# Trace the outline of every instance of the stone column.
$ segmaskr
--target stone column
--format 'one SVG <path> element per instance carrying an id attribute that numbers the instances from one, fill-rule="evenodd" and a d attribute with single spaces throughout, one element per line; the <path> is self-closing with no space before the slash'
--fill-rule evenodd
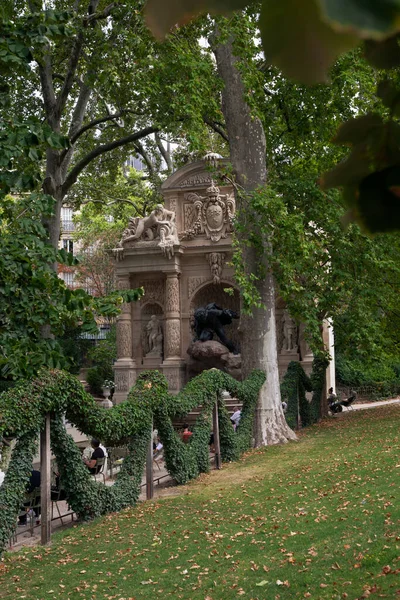
<path id="1" fill-rule="evenodd" d="M 165 295 L 165 327 L 163 372 L 168 381 L 170 391 L 175 392 L 179 391 L 181 387 L 182 377 L 181 334 L 180 286 L 179 274 L 175 272 L 167 272 Z"/>
<path id="2" fill-rule="evenodd" d="M 121 313 L 117 318 L 117 360 L 114 366 L 115 380 L 116 387 L 114 395 L 114 402 L 117 404 L 125 400 L 129 391 L 136 379 L 136 364 L 132 356 L 132 328 L 131 307 L 131 303 L 123 303 Z M 123 290 L 131 289 L 130 274 L 118 275 L 118 289 Z"/>

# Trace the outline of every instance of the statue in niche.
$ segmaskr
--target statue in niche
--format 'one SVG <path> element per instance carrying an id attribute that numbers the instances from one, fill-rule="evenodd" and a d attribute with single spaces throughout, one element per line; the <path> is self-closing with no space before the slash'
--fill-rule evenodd
<path id="1" fill-rule="evenodd" d="M 297 348 L 295 341 L 296 335 L 297 330 L 295 321 L 290 316 L 289 312 L 286 309 L 283 314 L 283 320 L 282 318 L 283 328 L 283 341 L 282 350 L 290 352 L 296 352 Z"/>
<path id="2" fill-rule="evenodd" d="M 213 339 L 215 333 L 219 338 L 222 344 L 226 346 L 231 353 L 238 354 L 239 352 L 235 345 L 231 341 L 226 338 L 223 326 L 231 324 L 233 319 L 239 318 L 238 313 L 230 309 L 222 309 L 214 303 L 211 303 L 206 306 L 197 309 L 194 313 L 194 322 L 195 340 L 204 341 L 209 341 Z"/>
<path id="3" fill-rule="evenodd" d="M 161 324 L 157 316 L 156 315 L 152 315 L 146 327 L 147 343 L 149 350 L 146 354 L 146 356 L 161 356 L 162 352 L 162 348 L 163 336 Z"/>
<path id="4" fill-rule="evenodd" d="M 194 206 L 186 205 L 185 210 L 185 230 L 181 235 L 181 239 L 192 239 L 198 235 L 205 233 L 207 237 L 214 242 L 218 242 L 222 238 L 226 238 L 228 233 L 232 231 L 232 223 L 235 212 L 235 201 L 233 196 L 227 195 L 221 195 L 218 188 L 212 180 L 211 185 L 207 190 L 207 196 L 200 196 L 193 192 L 189 193 L 185 196 Z"/>
<path id="5" fill-rule="evenodd" d="M 128 226 L 125 230 L 120 241 L 114 251 L 117 260 L 123 259 L 123 251 L 127 244 L 131 245 L 132 242 L 160 240 L 158 244 L 162 252 L 167 258 L 171 258 L 174 254 L 173 245 L 179 243 L 177 234 L 175 212 L 167 209 L 159 203 L 152 212 L 144 217 L 130 217 Z"/>
<path id="6" fill-rule="evenodd" d="M 223 268 L 225 257 L 225 253 L 215 252 L 207 254 L 207 258 L 210 266 L 211 274 L 213 281 L 215 285 L 219 284 L 221 279 Z"/>

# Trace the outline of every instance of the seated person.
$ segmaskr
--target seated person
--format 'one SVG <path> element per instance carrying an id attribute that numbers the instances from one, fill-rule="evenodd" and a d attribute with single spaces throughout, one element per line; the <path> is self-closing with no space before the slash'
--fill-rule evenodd
<path id="1" fill-rule="evenodd" d="M 181 434 L 181 438 L 184 443 L 188 443 L 189 442 L 191 437 L 194 434 L 189 430 L 189 426 L 186 422 L 183 426 L 183 433 Z"/>
<path id="2" fill-rule="evenodd" d="M 32 469 L 29 481 L 26 490 L 26 494 L 30 494 L 36 490 L 38 490 L 38 496 L 36 502 L 37 506 L 34 506 L 33 509 L 37 519 L 40 514 L 40 492 L 41 478 L 40 471 Z M 27 514 L 20 516 L 19 521 L 19 525 L 26 525 L 27 521 Z M 31 506 L 30 501 L 24 503 L 24 507 L 27 509 Z"/>
<path id="3" fill-rule="evenodd" d="M 100 444 L 99 440 L 93 439 L 91 441 L 91 445 L 93 452 L 90 459 L 83 458 L 83 461 L 88 468 L 91 474 L 96 475 L 101 467 L 97 466 L 96 467 L 97 459 L 105 458 L 104 451 L 100 448 Z"/>
<path id="4" fill-rule="evenodd" d="M 328 399 L 327 397 L 328 405 L 329 407 L 337 401 L 337 395 L 333 393 L 333 387 L 330 387 L 328 391 Z"/>
<path id="5" fill-rule="evenodd" d="M 209 442 L 210 452 L 215 452 L 214 441 L 214 434 L 212 431 L 210 434 Z"/>
<path id="6" fill-rule="evenodd" d="M 240 407 L 236 407 L 234 408 L 234 412 L 232 415 L 230 419 L 232 423 L 235 431 L 240 421 L 241 416 L 241 412 Z"/>
<path id="7" fill-rule="evenodd" d="M 157 441 L 157 443 L 153 453 L 153 460 L 159 461 L 157 460 L 162 459 L 162 455 L 163 445 L 161 442 L 160 438 L 158 436 Z"/>

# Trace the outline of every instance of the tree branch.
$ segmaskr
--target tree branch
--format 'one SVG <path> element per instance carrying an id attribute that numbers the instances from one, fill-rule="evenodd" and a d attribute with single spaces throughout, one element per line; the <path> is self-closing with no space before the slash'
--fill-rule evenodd
<path id="1" fill-rule="evenodd" d="M 65 195 L 76 181 L 82 170 L 96 158 L 101 155 L 117 148 L 139 140 L 150 134 L 158 131 L 158 128 L 154 127 L 147 127 L 135 133 L 106 144 L 101 145 L 91 151 L 75 165 L 66 178 L 62 187 L 63 196 Z"/>
<path id="2" fill-rule="evenodd" d="M 71 53 L 67 72 L 61 89 L 57 99 L 57 110 L 59 115 L 61 115 L 63 110 L 64 109 L 70 92 L 72 88 L 82 49 L 84 40 L 83 32 L 80 30 L 75 39 Z"/>
<path id="3" fill-rule="evenodd" d="M 105 7 L 102 12 L 90 14 L 89 16 L 84 18 L 84 23 L 86 26 L 90 24 L 95 21 L 107 18 L 111 13 L 113 9 L 117 6 L 114 2 Z"/>
<path id="4" fill-rule="evenodd" d="M 158 133 L 156 133 L 155 136 L 155 140 L 158 148 L 167 165 L 167 169 L 168 173 L 172 173 L 173 167 L 173 166 L 170 153 L 165 149 Z"/>
<path id="5" fill-rule="evenodd" d="M 101 200 L 87 200 L 80 203 L 82 205 L 88 204 L 91 203 L 96 203 L 101 204 L 107 207 L 112 205 L 115 204 L 125 203 L 131 205 L 140 216 L 144 216 L 144 212 L 136 203 L 131 200 L 124 198 L 117 198 L 113 200 L 108 202 L 104 202 Z"/>
<path id="6" fill-rule="evenodd" d="M 70 138 L 79 130 L 82 125 L 87 107 L 92 91 L 85 83 L 82 83 L 78 98 L 72 116 L 68 134 Z M 74 145 L 72 143 L 69 148 L 62 152 L 60 156 L 60 163 L 62 166 L 63 177 L 65 177 L 75 151 Z"/>
<path id="7" fill-rule="evenodd" d="M 227 135 L 221 128 L 217 123 L 206 117 L 202 118 L 207 125 L 208 125 L 217 133 L 228 143 L 229 143 L 229 139 Z"/>
<path id="8" fill-rule="evenodd" d="M 76 72 L 82 52 L 84 41 L 84 30 L 80 30 L 76 36 L 73 44 L 66 76 L 60 92 L 57 99 L 57 110 L 60 116 L 65 108 L 66 103 L 74 82 Z M 88 9 L 89 15 L 84 19 L 83 23 L 84 27 L 87 27 L 88 21 L 94 15 L 100 0 L 90 0 Z"/>
<path id="9" fill-rule="evenodd" d="M 135 142 L 134 146 L 138 154 L 140 154 L 145 162 L 150 175 L 154 175 L 154 167 L 152 163 L 149 155 L 142 144 L 139 142 Z"/>
<path id="10" fill-rule="evenodd" d="M 109 115 L 101 118 L 96 119 L 90 122 L 77 131 L 70 139 L 70 144 L 73 145 L 77 140 L 83 134 L 90 129 L 102 123 L 110 120 L 118 118 L 124 113 L 120 112 L 113 115 Z M 61 163 L 68 150 L 65 150 L 61 153 L 60 157 Z"/>

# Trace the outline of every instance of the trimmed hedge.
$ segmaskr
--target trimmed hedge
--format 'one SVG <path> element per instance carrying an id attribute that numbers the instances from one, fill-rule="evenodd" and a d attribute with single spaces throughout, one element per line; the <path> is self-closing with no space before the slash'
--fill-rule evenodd
<path id="1" fill-rule="evenodd" d="M 0 551 L 4 548 L 14 529 L 19 509 L 24 500 L 25 491 L 30 475 L 40 430 L 44 427 L 45 414 L 51 413 L 51 446 L 56 458 L 69 506 L 82 519 L 88 519 L 135 504 L 140 492 L 140 486 L 153 424 L 158 430 L 164 449 L 167 469 L 178 483 L 184 483 L 209 469 L 208 447 L 214 403 L 218 400 L 222 460 L 237 460 L 241 453 L 251 446 L 253 417 L 260 389 L 266 379 L 262 371 L 254 371 L 245 382 L 240 383 L 221 371 L 213 369 L 204 372 L 194 379 L 176 397 L 169 394 L 165 377 L 157 371 L 142 372 L 128 395 L 127 401 L 110 409 L 101 408 L 90 395 L 86 393 L 77 378 L 63 371 L 42 371 L 39 377 L 31 382 L 22 382 L 12 389 L 0 395 L 0 435 L 18 438 L 4 482 L 0 489 Z M 127 445 L 131 450 L 125 460 L 113 486 L 107 486 L 95 481 L 82 461 L 80 452 L 73 440 L 66 432 L 62 420 L 64 413 L 69 421 L 84 433 L 98 438 L 107 446 Z M 196 422 L 190 444 L 184 444 L 173 429 L 172 417 L 185 415 L 200 404 L 203 410 Z M 220 394 L 225 388 L 243 403 L 241 423 L 234 433 L 228 414 Z"/>

